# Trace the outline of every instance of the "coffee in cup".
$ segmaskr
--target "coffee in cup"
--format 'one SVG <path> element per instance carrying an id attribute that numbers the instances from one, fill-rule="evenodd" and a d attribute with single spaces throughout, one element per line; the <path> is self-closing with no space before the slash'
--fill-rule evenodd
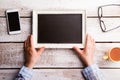
<path id="1" fill-rule="evenodd" d="M 115 48 L 110 49 L 104 57 L 103 55 L 103 59 L 108 59 L 112 61 L 113 62 L 120 62 L 120 48 L 119 47 L 115 47 Z"/>

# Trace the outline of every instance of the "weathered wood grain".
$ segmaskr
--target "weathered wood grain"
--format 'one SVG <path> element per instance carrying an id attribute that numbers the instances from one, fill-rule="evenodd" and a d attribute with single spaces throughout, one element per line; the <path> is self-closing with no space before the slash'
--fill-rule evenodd
<path id="1" fill-rule="evenodd" d="M 29 18 L 22 18 L 20 19 L 21 27 L 21 31 L 23 31 L 19 34 L 15 35 L 8 35 L 7 27 L 6 18 L 0 18 L 0 42 L 18 42 L 26 40 L 28 36 L 31 32 L 31 19 Z"/>
<path id="2" fill-rule="evenodd" d="M 81 74 L 81 70 L 83 69 L 34 69 L 35 73 L 32 79 L 33 80 L 85 80 L 83 76 Z M 119 75 L 118 75 L 120 71 L 120 69 L 101 69 L 102 73 L 103 73 L 106 80 L 116 80 L 120 79 Z M 15 76 L 16 74 L 17 76 L 18 70 L 19 69 L 7 70 L 3 70 L 5 69 L 1 70 L 0 71 L 0 80 L 14 80 Z"/>
<path id="3" fill-rule="evenodd" d="M 82 68 L 83 66 L 78 56 L 73 50 L 67 49 L 46 49 L 41 56 L 38 62 L 35 67 L 38 68 Z M 23 43 L 0 43 L 0 68 L 19 68 L 23 65 L 24 61 L 24 54 Z M 113 47 L 120 47 L 120 43 L 97 43 L 96 46 L 95 56 L 94 60 L 95 58 L 95 63 L 96 63 L 102 68 L 120 68 L 120 63 L 114 63 L 110 61 L 106 60 L 102 60 L 104 59 L 102 58 L 108 50 L 109 49 Z"/>
<path id="4" fill-rule="evenodd" d="M 32 23 L 31 20 L 32 14 L 32 10 L 64 10 L 68 9 L 70 10 L 75 9 L 79 10 L 82 9 L 86 10 L 87 14 L 87 23 L 87 27 L 86 29 L 88 33 L 89 33 L 95 38 L 96 42 L 120 42 L 119 31 L 120 33 L 120 28 L 115 30 L 108 33 L 103 33 L 100 28 L 99 25 L 98 19 L 93 17 L 97 17 L 97 12 L 98 6 L 109 4 L 119 3 L 120 1 L 118 0 L 68 0 L 52 0 L 54 1 L 48 0 L 35 0 L 37 1 L 31 0 L 23 0 L 25 1 L 19 0 L 0 0 L 0 80 L 13 80 L 15 76 L 19 70 L 13 68 L 20 68 L 24 63 L 24 55 L 23 42 L 31 32 L 31 27 Z M 78 56 L 73 50 L 69 49 L 46 49 L 41 56 L 38 62 L 35 67 L 36 68 L 41 68 L 33 70 L 36 72 L 33 78 L 33 80 L 79 80 L 84 80 L 80 71 L 83 69 L 75 69 L 78 68 L 83 68 L 83 66 Z M 120 73 L 120 63 L 115 63 L 105 60 L 101 58 L 106 54 L 107 50 L 113 47 L 120 47 L 120 43 L 97 43 L 96 45 L 95 58 L 95 63 L 96 63 L 101 67 L 104 74 L 105 74 L 106 80 L 116 80 L 120 79 L 119 75 L 118 74 Z M 20 19 L 21 23 L 22 33 L 18 35 L 8 35 L 7 30 L 6 20 L 5 15 L 5 11 L 8 9 L 18 9 L 22 18 Z M 118 26 L 120 21 L 119 16 L 120 18 L 120 7 L 115 7 L 117 8 L 112 8 L 104 9 L 104 16 L 108 16 L 110 18 L 105 18 L 105 21 L 107 21 L 108 26 Z M 108 68 L 119 68 L 119 69 L 106 69 Z M 55 69 L 57 68 L 64 68 L 62 69 Z M 74 68 L 72 69 L 65 69 L 67 68 Z M 50 68 L 56 68 L 54 69 L 49 69 Z M 12 42 L 10 43 L 5 43 L 7 42 Z M 19 43 L 14 43 L 14 42 L 18 42 Z M 5 69 L 5 68 L 9 68 L 10 69 Z M 44 69 L 44 68 L 48 68 L 48 69 Z"/>
<path id="5" fill-rule="evenodd" d="M 66 9 L 82 9 L 86 10 L 88 16 L 97 16 L 97 10 L 99 6 L 107 4 L 118 4 L 119 2 L 119 0 L 91 0 L 93 1 L 87 0 L 53 0 L 55 1 L 47 0 L 35 0 L 37 1 L 29 0 L 24 0 L 26 1 L 18 0 L 0 0 L 0 16 L 5 16 L 5 10 L 10 9 L 17 9 L 15 8 L 19 9 L 21 17 L 22 16 L 30 17 L 31 15 L 32 10 L 58 10 L 63 9 L 61 10 Z M 120 9 L 118 6 L 117 8 L 113 8 L 105 9 L 105 15 L 110 16 L 120 16 Z"/>
<path id="6" fill-rule="evenodd" d="M 118 28 L 112 31 L 108 32 L 102 32 L 102 31 L 99 24 L 99 20 L 96 18 L 88 18 L 87 20 L 87 24 L 86 31 L 90 34 L 91 34 L 93 38 L 94 38 L 96 42 L 120 42 L 120 37 L 119 36 L 120 32 L 120 28 Z M 120 18 L 105 18 L 103 19 L 107 29 L 110 29 L 115 27 L 120 26 L 119 21 L 120 23 Z"/>
<path id="7" fill-rule="evenodd" d="M 80 70 L 81 71 L 82 70 L 76 69 L 34 69 L 35 73 L 32 79 L 33 80 L 74 80 L 72 79 L 77 80 L 85 80 L 81 74 Z M 15 70 L 1 70 L 0 73 L 0 80 L 14 80 L 15 76 L 16 74 L 17 76 L 18 69 L 13 69 Z"/>
<path id="8" fill-rule="evenodd" d="M 103 33 L 105 32 L 102 32 L 101 28 L 100 28 L 98 19 L 96 18 L 87 18 L 87 22 L 86 25 L 87 23 L 86 29 L 87 33 L 90 33 L 95 39 L 96 42 L 120 42 L 120 36 L 119 38 L 120 28 L 117 29 L 109 32 Z M 32 26 L 31 22 L 32 24 L 31 18 L 21 18 L 21 28 L 22 28 L 21 32 L 22 30 L 21 34 L 15 35 L 8 35 L 7 30 L 6 18 L 0 18 L 0 42 L 21 42 L 25 41 L 27 37 L 31 32 L 31 26 L 32 28 L 31 24 Z M 106 26 L 109 27 L 114 27 L 119 26 L 120 18 L 105 18 Z"/>

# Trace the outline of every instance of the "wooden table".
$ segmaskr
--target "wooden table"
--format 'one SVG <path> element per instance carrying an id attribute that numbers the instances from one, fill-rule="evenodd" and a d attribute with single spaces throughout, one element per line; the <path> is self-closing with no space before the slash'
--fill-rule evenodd
<path id="1" fill-rule="evenodd" d="M 31 14 L 32 10 L 49 10 L 54 9 L 52 10 L 65 9 L 85 9 L 87 13 L 87 17 L 86 30 L 89 33 L 95 38 L 96 44 L 95 57 L 95 61 L 99 66 L 107 80 L 119 80 L 120 78 L 119 73 L 120 75 L 120 63 L 113 63 L 109 61 L 105 60 L 102 59 L 103 56 L 107 51 L 109 49 L 112 47 L 120 47 L 120 28 L 113 31 L 107 33 L 103 33 L 100 28 L 99 23 L 97 16 L 97 10 L 98 6 L 106 4 L 120 3 L 120 1 L 118 0 L 0 0 L 0 80 L 13 80 L 19 70 L 22 66 L 24 62 L 24 53 L 23 44 L 26 39 L 31 32 L 32 22 L 32 18 Z M 39 60 L 37 64 L 34 68 L 35 73 L 33 79 L 34 80 L 84 80 L 84 79 L 81 74 L 81 70 L 83 69 L 83 66 L 77 55 L 73 50 L 69 49 L 46 49 Z M 11 9 L 11 8 L 15 9 L 19 9 L 20 13 L 20 19 L 21 23 L 22 33 L 18 35 L 8 35 L 7 30 L 6 20 L 5 11 L 7 9 Z M 105 15 L 105 19 L 111 24 L 111 23 L 120 24 L 120 6 L 119 8 L 113 9 L 112 8 L 105 10 L 105 12 L 109 12 L 106 10 L 113 10 L 109 14 L 111 15 Z M 114 10 L 116 11 L 118 12 L 114 12 Z"/>

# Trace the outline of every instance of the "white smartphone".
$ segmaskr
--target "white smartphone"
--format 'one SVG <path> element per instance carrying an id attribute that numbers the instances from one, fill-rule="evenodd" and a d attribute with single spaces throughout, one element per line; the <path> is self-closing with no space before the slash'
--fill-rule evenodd
<path id="1" fill-rule="evenodd" d="M 8 28 L 8 33 L 11 34 L 16 34 L 21 33 L 20 23 L 20 19 L 18 10 L 14 10 L 16 9 L 12 10 L 7 10 L 6 13 L 7 22 Z"/>

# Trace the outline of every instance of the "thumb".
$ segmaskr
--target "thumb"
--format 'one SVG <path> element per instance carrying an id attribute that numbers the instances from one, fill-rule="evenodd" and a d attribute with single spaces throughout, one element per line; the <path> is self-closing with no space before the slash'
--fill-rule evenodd
<path id="1" fill-rule="evenodd" d="M 81 57 L 82 53 L 82 50 L 75 46 L 73 48 Z"/>
<path id="2" fill-rule="evenodd" d="M 45 47 L 42 47 L 38 49 L 38 54 L 40 54 L 44 51 Z"/>

